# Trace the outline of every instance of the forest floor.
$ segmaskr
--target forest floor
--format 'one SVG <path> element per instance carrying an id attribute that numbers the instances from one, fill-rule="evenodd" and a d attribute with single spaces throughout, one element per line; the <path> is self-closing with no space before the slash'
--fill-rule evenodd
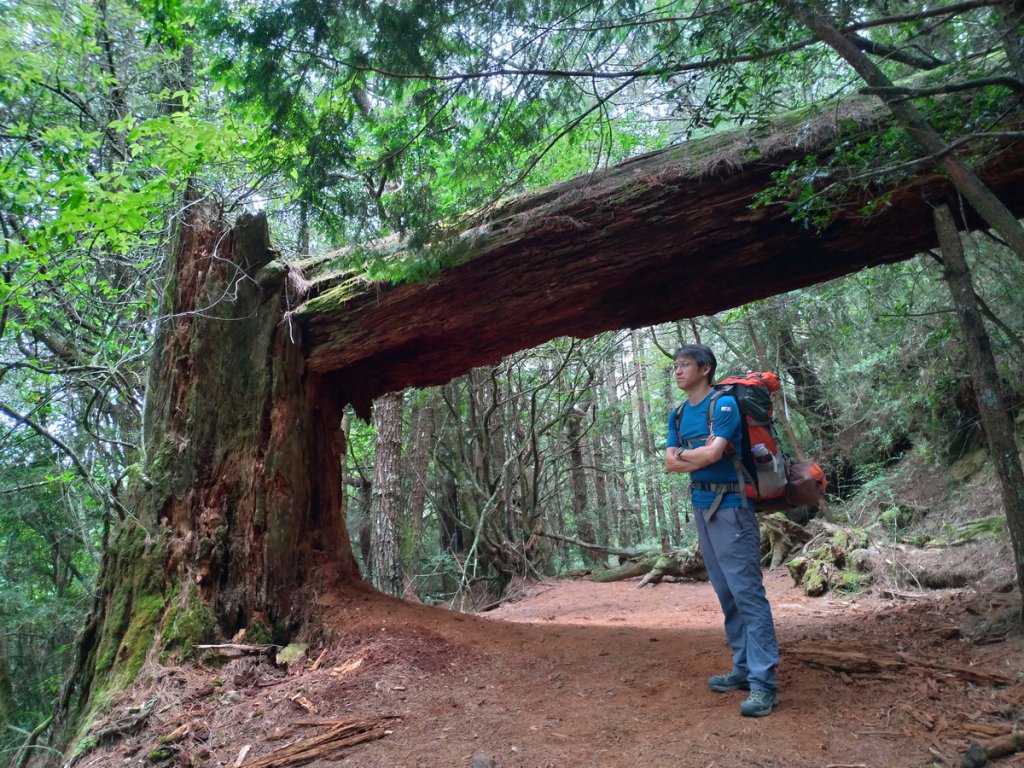
<path id="1" fill-rule="evenodd" d="M 706 677 L 730 668 L 717 600 L 707 582 L 673 582 L 637 589 L 637 580 L 601 584 L 584 579 L 525 584 L 517 599 L 479 616 L 395 600 L 370 591 L 321 596 L 322 615 L 335 630 L 334 640 L 309 647 L 306 657 L 285 669 L 257 656 L 166 666 L 150 662 L 126 702 L 108 716 L 113 724 L 132 705 L 158 698 L 143 728 L 101 746 L 79 759 L 77 766 L 178 765 L 266 768 L 312 758 L 307 764 L 378 768 L 527 766 L 531 768 L 678 766 L 822 768 L 958 765 L 972 741 L 986 741 L 1024 725 L 1024 634 L 1015 619 L 1020 602 L 1007 543 L 990 541 L 949 548 L 940 557 L 973 567 L 979 579 L 956 589 L 926 590 L 880 583 L 852 596 L 805 597 L 783 567 L 764 574 L 780 640 L 780 707 L 768 718 L 743 718 L 737 710 L 744 693 L 715 694 L 707 689 Z M 366 742 L 346 747 L 345 734 L 362 728 Z M 995 764 L 1024 766 L 1024 754 Z M 829 658 L 849 661 L 845 669 L 827 663 Z"/>

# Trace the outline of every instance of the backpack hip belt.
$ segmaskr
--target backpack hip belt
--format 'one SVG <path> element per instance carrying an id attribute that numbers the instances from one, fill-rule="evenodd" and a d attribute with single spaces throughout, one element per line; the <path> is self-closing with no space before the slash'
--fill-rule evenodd
<path id="1" fill-rule="evenodd" d="M 721 504 L 724 498 L 727 493 L 735 493 L 739 495 L 741 500 L 741 507 L 746 508 L 746 496 L 744 490 L 744 486 L 740 483 L 714 483 L 697 481 L 693 481 L 690 485 L 691 489 L 709 491 L 714 492 L 716 495 L 710 507 L 703 510 L 703 515 L 706 522 L 709 522 Z"/>

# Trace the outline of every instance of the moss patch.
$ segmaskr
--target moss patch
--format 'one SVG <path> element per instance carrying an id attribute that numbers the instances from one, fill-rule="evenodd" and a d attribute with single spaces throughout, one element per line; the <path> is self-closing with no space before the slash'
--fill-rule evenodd
<path id="1" fill-rule="evenodd" d="M 246 630 L 246 641 L 255 644 L 269 644 L 273 643 L 273 638 L 272 631 L 262 619 L 258 618 L 254 618 L 249 624 Z"/>
<path id="2" fill-rule="evenodd" d="M 297 643 L 292 643 L 283 648 L 277 655 L 276 660 L 277 664 L 289 667 L 294 663 L 305 658 L 308 648 L 307 644 Z"/>
<path id="3" fill-rule="evenodd" d="M 195 659 L 197 646 L 211 639 L 217 627 L 217 620 L 213 609 L 202 600 L 195 585 L 191 585 L 185 594 L 168 608 L 161 635 L 163 652 L 165 659 L 175 654 L 179 660 Z"/>
<path id="4" fill-rule="evenodd" d="M 298 312 L 302 315 L 313 315 L 342 307 L 348 301 L 371 290 L 372 286 L 371 282 L 361 277 L 351 277 L 305 303 Z"/>
<path id="5" fill-rule="evenodd" d="M 84 754 L 96 745 L 87 736 L 95 721 L 116 695 L 135 679 L 143 665 L 156 637 L 165 606 L 163 587 L 163 564 L 165 541 L 162 534 L 152 535 L 135 520 L 125 520 L 115 533 L 107 553 L 107 561 L 99 589 L 107 594 L 101 629 L 93 650 L 95 657 L 94 673 L 87 699 L 78 703 L 83 716 L 75 719 L 78 724 L 77 744 L 75 754 Z"/>
<path id="6" fill-rule="evenodd" d="M 162 536 L 152 537 L 134 521 L 126 521 L 119 531 L 112 546 L 111 567 L 105 578 L 109 591 L 107 612 L 97 650 L 96 673 L 98 680 L 117 667 L 118 676 L 130 680 L 138 671 L 151 645 L 163 609 L 162 580 L 162 565 L 164 544 Z"/>

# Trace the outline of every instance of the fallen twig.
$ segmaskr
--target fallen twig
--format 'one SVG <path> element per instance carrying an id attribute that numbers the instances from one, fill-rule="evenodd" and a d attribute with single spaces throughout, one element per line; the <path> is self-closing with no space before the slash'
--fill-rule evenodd
<path id="1" fill-rule="evenodd" d="M 196 646 L 197 650 L 202 651 L 214 651 L 223 655 L 228 656 L 259 655 L 268 655 L 281 646 L 270 644 L 260 644 L 256 645 L 252 644 L 225 643 L 227 644 L 204 644 Z"/>
<path id="2" fill-rule="evenodd" d="M 880 649 L 857 650 L 841 648 L 828 648 L 817 644 L 799 646 L 788 649 L 789 654 L 805 662 L 835 670 L 856 673 L 875 673 L 885 670 L 913 667 L 955 676 L 970 682 L 983 685 L 1011 685 L 1015 679 L 998 671 L 974 667 L 967 667 L 914 657 L 904 653 L 893 653 Z"/>
<path id="3" fill-rule="evenodd" d="M 318 735 L 298 741 L 262 757 L 244 763 L 238 768 L 287 768 L 320 759 L 329 760 L 339 751 L 350 746 L 383 738 L 386 734 L 379 721 L 363 720 L 339 721 Z"/>

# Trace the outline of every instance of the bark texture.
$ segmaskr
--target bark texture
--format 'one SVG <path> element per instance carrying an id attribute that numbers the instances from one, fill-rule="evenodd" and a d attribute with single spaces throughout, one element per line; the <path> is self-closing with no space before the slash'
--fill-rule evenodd
<path id="1" fill-rule="evenodd" d="M 346 531 L 341 514 L 340 457 L 344 448 L 339 418 L 342 405 L 323 376 L 306 373 L 298 329 L 280 321 L 286 309 L 288 269 L 274 258 L 264 217 L 242 216 L 231 229 L 209 211 L 195 215 L 183 228 L 169 308 L 162 323 L 148 389 L 144 437 L 150 483 L 134 505 L 145 528 L 167 532 L 166 572 L 168 581 L 196 585 L 204 602 L 214 606 L 225 633 L 232 633 L 260 617 L 268 626 L 293 627 L 301 623 L 302 592 L 316 584 L 320 567 L 340 567 L 344 576 L 354 576 Z"/>
<path id="2" fill-rule="evenodd" d="M 188 216 L 179 233 L 170 280 L 165 292 L 147 391 L 143 438 L 145 454 L 129 489 L 128 515 L 112 533 L 101 569 L 94 611 L 81 635 L 75 667 L 60 698 L 57 732 L 63 740 L 88 731 L 91 717 L 107 691 L 131 683 L 156 640 L 165 651 L 189 655 L 198 643 L 246 629 L 252 639 L 284 640 L 308 622 L 315 595 L 331 585 L 359 581 L 341 511 L 341 404 L 326 377 L 306 371 L 300 329 L 281 322 L 287 306 L 289 269 L 275 258 L 263 217 L 242 216 L 231 229 L 215 210 L 189 199 Z"/>
<path id="3" fill-rule="evenodd" d="M 772 185 L 772 173 L 813 152 L 826 153 L 839 132 L 856 123 L 868 130 L 884 118 L 885 107 L 873 98 L 794 118 L 768 135 L 742 130 L 635 158 L 619 166 L 512 200 L 492 211 L 486 221 L 455 236 L 453 248 L 462 249 L 458 265 L 423 283 L 387 286 L 334 277 L 314 278 L 311 296 L 296 314 L 308 334 L 308 363 L 313 372 L 338 372 L 339 393 L 365 417 L 374 397 L 386 391 L 439 384 L 476 366 L 493 363 L 504 355 L 564 335 L 584 338 L 606 330 L 633 327 L 707 314 L 878 264 L 909 258 L 936 245 L 929 201 L 942 198 L 952 185 L 940 174 L 922 174 L 888 190 L 873 190 L 870 197 L 887 199 L 870 217 L 860 213 L 867 196 L 850 197 L 821 232 L 794 222 L 782 205 L 753 208 L 755 196 Z M 978 168 L 978 175 L 1015 213 L 1024 210 L 1024 144 L 1016 142 Z"/>
<path id="4" fill-rule="evenodd" d="M 376 434 L 376 461 L 371 512 L 372 524 L 371 533 L 372 565 L 370 576 L 373 585 L 386 593 L 398 596 L 403 594 L 404 582 L 401 562 L 400 521 L 402 465 L 401 461 L 402 445 L 402 393 L 391 393 L 378 398 L 374 414 L 374 423 Z"/>
<path id="5" fill-rule="evenodd" d="M 979 412 L 991 455 L 1000 484 L 1002 499 L 1015 555 L 1018 587 L 1024 584 L 1024 479 L 1019 450 L 1015 442 L 1013 421 L 999 389 L 1000 378 L 988 334 L 985 329 L 955 221 L 948 206 L 942 205 L 935 209 L 935 222 L 940 241 L 945 274 L 959 322 L 975 389 Z M 1024 622 L 1024 602 L 1019 611 Z"/>

